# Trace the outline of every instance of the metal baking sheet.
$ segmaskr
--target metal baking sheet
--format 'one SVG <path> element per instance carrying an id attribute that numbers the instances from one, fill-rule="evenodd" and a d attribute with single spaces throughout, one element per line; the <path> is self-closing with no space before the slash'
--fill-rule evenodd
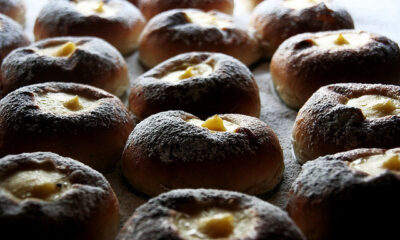
<path id="1" fill-rule="evenodd" d="M 270 77 L 269 70 L 269 64 L 266 62 L 253 67 L 252 71 L 255 75 L 260 91 L 261 102 L 262 106 L 260 119 L 267 123 L 277 134 L 284 152 L 285 166 L 284 178 L 282 182 L 275 190 L 268 194 L 259 197 L 284 209 L 287 202 L 287 194 L 291 184 L 300 171 L 301 167 L 293 157 L 291 149 L 291 131 L 297 112 L 287 107 L 280 101 L 273 88 Z M 400 41 L 400 33 L 398 25 L 400 18 L 400 0 L 382 0 L 378 1 L 374 0 L 335 0 L 347 9 L 353 17 L 357 29 L 365 30 L 385 35 L 399 43 Z M 133 213 L 134 209 L 146 201 L 147 197 L 131 188 L 123 178 L 119 166 L 114 172 L 106 175 L 113 188 L 117 195 L 120 202 L 121 224 Z M 46 0 L 25 0 L 27 4 L 27 22 L 25 26 L 25 30 L 29 37 L 33 40 L 33 27 L 35 19 L 42 6 L 46 3 Z M 244 6 L 245 0 L 236 0 L 236 7 L 234 13 L 235 18 L 243 26 L 247 25 L 250 14 L 249 10 Z M 138 64 L 138 56 L 136 53 L 126 58 L 131 76 L 131 81 L 134 81 L 145 70 Z"/>

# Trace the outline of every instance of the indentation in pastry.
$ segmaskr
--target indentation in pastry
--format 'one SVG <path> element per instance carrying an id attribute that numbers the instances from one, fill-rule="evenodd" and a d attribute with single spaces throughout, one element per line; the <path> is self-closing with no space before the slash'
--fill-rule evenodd
<path id="1" fill-rule="evenodd" d="M 203 27 L 216 27 L 222 29 L 229 27 L 229 26 L 233 24 L 229 21 L 212 14 L 204 12 L 198 11 L 194 12 L 187 12 L 185 13 L 187 17 L 189 22 Z"/>
<path id="2" fill-rule="evenodd" d="M 224 120 L 217 115 L 213 116 L 214 117 L 209 118 L 205 121 L 203 121 L 199 119 L 189 119 L 188 122 L 199 127 L 205 128 L 211 131 L 212 132 L 230 132 L 235 133 L 236 131 L 240 126 L 234 123 Z"/>
<path id="3" fill-rule="evenodd" d="M 358 159 L 350 163 L 349 164 L 350 167 L 360 171 L 362 171 L 369 174 L 374 176 L 379 175 L 383 173 L 388 170 L 396 173 L 400 174 L 400 158 L 399 154 L 392 153 L 388 152 L 388 153 L 369 156 L 370 157 L 362 158 Z"/>
<path id="4" fill-rule="evenodd" d="M 400 100 L 396 99 L 385 96 L 379 95 L 364 95 L 359 97 L 350 99 L 346 104 L 348 106 L 360 108 L 363 114 L 367 118 L 372 119 L 379 118 L 391 115 L 400 115 Z"/>
<path id="5" fill-rule="evenodd" d="M 365 33 L 347 32 L 349 33 L 341 33 L 339 34 L 335 33 L 326 35 L 319 37 L 317 37 L 313 40 L 318 47 L 325 49 L 337 49 L 345 47 L 349 48 L 353 48 L 355 49 L 361 47 L 365 45 L 370 41 L 371 41 L 369 36 Z"/>
<path id="6" fill-rule="evenodd" d="M 72 114 L 78 111 L 85 111 L 93 109 L 96 105 L 96 101 L 82 96 L 74 95 L 68 93 L 58 92 L 56 93 L 52 92 L 48 92 L 43 94 L 35 94 L 35 102 L 43 112 L 47 112 L 64 115 Z"/>
<path id="7" fill-rule="evenodd" d="M 55 57 L 69 57 L 73 55 L 77 48 L 77 47 L 75 44 L 75 43 L 68 41 L 66 43 L 54 46 L 44 48 L 36 50 L 37 53 L 44 55 Z"/>
<path id="8" fill-rule="evenodd" d="M 102 17 L 107 17 L 114 16 L 116 12 L 116 9 L 107 4 L 102 0 L 101 1 L 95 0 L 77 0 L 79 1 L 75 1 L 75 9 L 80 13 L 83 15 L 87 16 L 92 15 L 98 15 Z"/>
<path id="9" fill-rule="evenodd" d="M 160 79 L 176 83 L 177 83 L 181 81 L 181 80 L 185 80 L 193 77 L 197 77 L 202 76 L 200 77 L 205 77 L 209 75 L 213 72 L 213 67 L 206 63 L 202 63 L 198 64 L 192 65 L 186 67 L 185 69 L 179 70 L 174 71 L 169 73 Z"/>
<path id="10" fill-rule="evenodd" d="M 322 2 L 326 3 L 328 1 L 326 0 L 285 0 L 283 3 L 283 4 L 285 7 L 293 9 L 298 10 L 306 8 L 309 8 L 314 6 Z"/>

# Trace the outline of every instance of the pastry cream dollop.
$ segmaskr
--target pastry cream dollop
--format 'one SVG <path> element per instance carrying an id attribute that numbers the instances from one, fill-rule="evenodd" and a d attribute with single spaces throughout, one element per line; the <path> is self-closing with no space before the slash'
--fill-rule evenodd
<path id="1" fill-rule="evenodd" d="M 78 0 L 76 1 L 75 2 L 75 9 L 80 13 L 83 15 L 87 16 L 92 15 L 97 15 L 103 17 L 107 17 L 114 16 L 116 13 L 116 9 L 109 5 L 110 4 L 105 4 L 103 0 Z"/>
<path id="2" fill-rule="evenodd" d="M 396 153 L 386 153 L 384 154 L 380 154 L 358 159 L 350 163 L 349 164 L 350 167 L 357 170 L 362 171 L 374 176 L 379 175 L 389 170 L 398 174 L 400 174 L 400 155 Z"/>
<path id="3" fill-rule="evenodd" d="M 254 232 L 254 214 L 249 210 L 231 210 L 216 208 L 209 208 L 193 214 L 178 212 L 174 218 L 174 224 L 177 228 L 180 235 L 185 239 L 197 240 L 198 239 L 226 239 L 235 238 L 240 239 L 245 236 L 250 235 L 253 230 Z"/>
<path id="4" fill-rule="evenodd" d="M 26 199 L 31 198 L 39 199 L 49 201 L 56 200 L 62 196 L 71 186 L 71 184 L 68 179 L 66 175 L 55 171 L 49 171 L 38 169 L 33 170 L 29 170 L 19 171 L 7 177 L 1 181 L 0 186 L 1 191 L 7 193 L 11 195 L 18 200 L 22 200 Z"/>
<path id="5" fill-rule="evenodd" d="M 361 47 L 365 45 L 370 41 L 370 36 L 366 33 L 347 32 L 343 33 L 331 33 L 327 35 L 322 36 L 313 38 L 312 40 L 314 41 L 315 45 L 322 49 L 332 50 L 336 49 L 349 48 L 356 48 Z"/>
<path id="6" fill-rule="evenodd" d="M 380 95 L 364 95 L 359 97 L 349 99 L 345 105 L 353 107 L 360 108 L 364 116 L 368 119 L 372 119 L 379 118 L 391 115 L 400 115 L 400 100 L 389 97 Z"/>
<path id="7" fill-rule="evenodd" d="M 38 53 L 44 55 L 55 57 L 69 57 L 73 55 L 77 48 L 77 46 L 72 42 L 66 42 L 66 43 L 58 45 L 40 49 L 37 50 Z"/>
<path id="8" fill-rule="evenodd" d="M 231 21 L 222 18 L 212 14 L 204 12 L 187 12 L 186 15 L 188 19 L 189 22 L 203 27 L 216 27 L 221 29 L 226 28 L 227 28 L 232 25 Z"/>
<path id="9" fill-rule="evenodd" d="M 43 112 L 55 113 L 56 114 L 66 115 L 75 113 L 81 111 L 93 109 L 96 105 L 96 101 L 82 96 L 74 95 L 67 93 L 59 92 L 53 93 L 55 92 L 48 92 L 43 94 L 37 94 L 35 97 L 35 102 Z"/>
<path id="10" fill-rule="evenodd" d="M 322 2 L 326 3 L 327 2 L 329 1 L 325 0 L 285 0 L 283 3 L 283 4 L 285 7 L 293 9 L 298 10 L 306 8 L 309 8 L 314 6 Z"/>
<path id="11" fill-rule="evenodd" d="M 160 79 L 174 83 L 177 83 L 183 80 L 189 79 L 189 78 L 193 77 L 197 77 L 202 76 L 200 77 L 205 77 L 209 75 L 213 72 L 213 67 L 210 65 L 206 63 L 199 63 L 201 64 L 196 64 L 187 66 L 185 69 L 179 70 L 174 71 L 169 73 Z"/>
<path id="12" fill-rule="evenodd" d="M 224 120 L 217 115 L 213 116 L 214 117 L 209 118 L 205 121 L 203 121 L 199 119 L 190 119 L 186 122 L 188 122 L 196 126 L 208 129 L 212 132 L 230 132 L 235 133 L 236 131 L 240 126 L 234 123 Z"/>

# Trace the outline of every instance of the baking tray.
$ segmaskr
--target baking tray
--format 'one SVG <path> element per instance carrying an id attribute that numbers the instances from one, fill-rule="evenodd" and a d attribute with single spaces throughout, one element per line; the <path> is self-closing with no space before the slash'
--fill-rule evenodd
<path id="1" fill-rule="evenodd" d="M 274 90 L 269 73 L 269 64 L 265 62 L 256 65 L 251 69 L 255 76 L 260 90 L 261 106 L 261 112 L 260 119 L 268 124 L 276 133 L 280 141 L 284 153 L 285 169 L 283 181 L 279 184 L 275 190 L 265 195 L 259 196 L 261 198 L 284 209 L 287 203 L 287 194 L 291 184 L 298 174 L 302 166 L 297 163 L 292 153 L 291 140 L 291 131 L 297 112 L 287 107 L 282 103 Z M 385 35 L 392 39 L 398 43 L 400 42 L 400 28 L 398 24 L 400 21 L 400 0 L 335 0 L 348 10 L 354 19 L 356 29 L 365 30 Z M 136 191 L 130 187 L 123 177 L 119 165 L 114 172 L 105 175 L 112 186 L 120 202 L 121 223 L 122 225 L 138 206 L 147 201 L 148 197 Z M 25 26 L 25 30 L 29 37 L 33 40 L 33 27 L 35 19 L 41 8 L 48 0 L 25 0 L 27 4 L 27 21 Z M 246 0 L 235 0 L 235 8 L 234 15 L 240 25 L 246 26 L 250 16 L 250 11 L 244 5 Z M 135 79 L 145 71 L 138 62 L 138 53 L 134 54 L 126 58 L 131 76 L 131 81 L 135 81 Z"/>

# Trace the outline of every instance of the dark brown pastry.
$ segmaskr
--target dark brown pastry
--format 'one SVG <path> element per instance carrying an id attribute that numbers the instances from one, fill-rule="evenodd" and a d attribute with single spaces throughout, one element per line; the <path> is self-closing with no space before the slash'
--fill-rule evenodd
<path id="1" fill-rule="evenodd" d="M 312 160 L 320 156 L 326 155 L 358 148 L 370 148 L 374 147 L 385 148 L 392 148 L 400 145 L 400 86 L 375 84 L 335 84 L 320 88 L 306 103 L 300 110 L 296 119 L 293 130 L 293 148 L 299 162 L 303 163 L 308 160 Z"/>
<path id="2" fill-rule="evenodd" d="M 39 40 L 51 37 L 66 36 L 92 36 L 102 38 L 118 49 L 124 55 L 132 52 L 137 48 L 139 36 L 145 25 L 145 20 L 141 13 L 135 6 L 124 0 L 50 0 L 43 8 L 40 12 L 36 20 L 34 28 L 35 40 Z"/>
<path id="3" fill-rule="evenodd" d="M 216 115 L 205 122 L 188 113 L 181 111 L 167 111 L 150 116 L 137 125 L 128 139 L 122 158 L 122 171 L 129 183 L 136 189 L 148 195 L 153 196 L 172 189 L 183 188 L 211 188 L 232 190 L 254 194 L 260 194 L 270 191 L 281 181 L 284 168 L 283 155 L 277 136 L 265 123 L 256 118 L 238 114 L 230 114 Z"/>
<path id="4" fill-rule="evenodd" d="M 119 222 L 119 206 L 118 201 L 111 187 L 107 181 L 101 174 L 85 165 L 69 158 L 62 157 L 56 154 L 47 152 L 37 152 L 15 155 L 10 155 L 0 159 L 0 229 L 3 239 L 23 240 L 32 239 L 51 240 L 55 239 L 64 240 L 85 240 L 89 239 L 104 240 L 113 240 L 117 234 Z"/>
<path id="5" fill-rule="evenodd" d="M 38 151 L 49 151 L 78 160 L 100 171 L 111 171 L 120 158 L 127 139 L 133 128 L 133 123 L 128 111 L 122 102 L 115 96 L 100 89 L 81 84 L 67 83 L 57 83 L 52 82 L 26 86 L 12 92 L 0 100 L 0 156 L 18 153 Z"/>
<path id="6" fill-rule="evenodd" d="M 30 42 L 24 32 L 21 26 L 7 16 L 0 14 L 0 64 L 7 55 L 13 50 L 17 48 L 29 45 Z"/>
<path id="7" fill-rule="evenodd" d="M 60 82 L 74 82 L 87 84 L 101 88 L 115 95 L 120 96 L 124 94 L 129 86 L 129 76 L 127 66 L 125 60 L 117 50 L 106 42 L 98 38 L 86 37 L 62 37 L 58 38 L 52 38 L 37 42 L 29 46 L 15 50 L 5 60 L 2 65 L 1 71 L 2 79 L 0 82 L 0 88 L 2 96 L 22 86 L 38 83 L 55 81 Z"/>
<path id="8" fill-rule="evenodd" d="M 305 238 L 285 212 L 274 206 L 255 197 L 234 192 L 214 190 L 198 189 L 199 190 L 185 189 L 183 190 L 175 190 L 161 195 L 152 199 L 147 203 L 138 208 L 133 215 L 125 224 L 122 230 L 117 237 L 117 240 L 177 239 L 178 240 L 201 239 L 224 239 L 247 240 L 303 240 Z"/>
<path id="9" fill-rule="evenodd" d="M 334 3 L 334 1 L 318 0 L 270 0 L 260 3 L 252 13 L 252 17 L 249 25 L 257 31 L 256 37 L 260 40 L 264 53 L 264 57 L 270 58 L 281 43 L 290 37 L 301 33 L 345 29 L 354 29 L 354 24 L 352 19 L 347 11 Z"/>
<path id="10" fill-rule="evenodd" d="M 193 0 L 189 1 L 175 0 L 141 0 L 139 7 L 141 11 L 146 18 L 146 19 L 150 19 L 156 15 L 162 12 L 173 9 L 178 9 L 191 8 L 200 9 L 204 11 L 216 10 L 228 14 L 232 14 L 234 7 L 234 0 L 212 0 L 214 1 L 206 0 Z"/>
<path id="11" fill-rule="evenodd" d="M 24 0 L 0 0 L 0 13 L 5 15 L 11 18 L 22 25 L 24 25 L 25 21 L 25 13 L 26 9 L 25 5 Z"/>
<path id="12" fill-rule="evenodd" d="M 150 20 L 143 31 L 140 40 L 139 46 L 140 60 L 146 67 L 150 68 L 164 61 L 181 53 L 196 51 L 204 51 L 225 53 L 238 59 L 248 66 L 260 59 L 262 53 L 259 50 L 259 45 L 254 36 L 245 30 L 239 28 L 234 22 L 232 16 L 215 11 L 206 12 L 195 9 L 179 9 L 177 10 L 170 10 L 160 14 Z"/>
<path id="13" fill-rule="evenodd" d="M 390 150 L 376 149 L 359 149 L 327 156 L 321 157 L 304 165 L 302 171 L 291 187 L 289 194 L 289 200 L 287 208 L 288 213 L 309 240 L 317 240 L 324 239 L 328 240 L 347 239 L 393 239 L 397 236 L 398 223 L 395 219 L 399 216 L 400 212 L 399 202 L 400 196 L 397 192 L 400 187 L 400 148 Z"/>
<path id="14" fill-rule="evenodd" d="M 298 109 L 304 104 L 311 95 L 321 87 L 329 84 L 354 82 L 357 83 L 376 83 L 400 85 L 400 50 L 398 44 L 391 40 L 383 36 L 363 31 L 353 30 L 346 31 L 338 31 L 315 33 L 316 34 L 308 33 L 295 36 L 285 41 L 279 48 L 272 58 L 270 70 L 272 79 L 281 98 L 288 106 Z"/>
<path id="15" fill-rule="evenodd" d="M 239 61 L 231 57 L 224 54 L 200 52 L 192 52 L 179 55 L 164 62 L 139 77 L 131 87 L 129 99 L 129 108 L 138 118 L 143 119 L 151 115 L 162 111 L 173 110 L 183 110 L 204 118 L 216 113 L 237 113 L 259 117 L 260 111 L 260 103 L 258 87 L 253 75 L 247 67 Z"/>

